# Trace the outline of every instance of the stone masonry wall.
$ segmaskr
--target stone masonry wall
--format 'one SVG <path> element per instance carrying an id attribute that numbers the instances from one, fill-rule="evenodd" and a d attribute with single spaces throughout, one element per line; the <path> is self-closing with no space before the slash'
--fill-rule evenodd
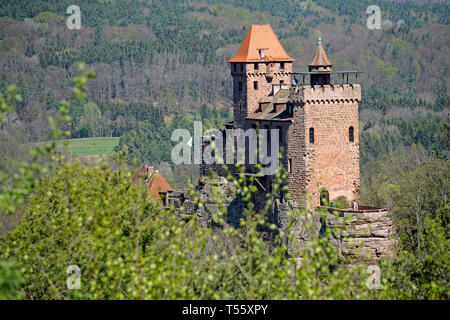
<path id="1" fill-rule="evenodd" d="M 310 198 L 312 206 L 320 205 L 319 194 L 320 189 L 326 189 L 329 193 L 330 200 L 339 196 L 344 196 L 350 201 L 358 201 L 360 185 L 359 163 L 358 103 L 361 98 L 361 90 L 359 85 L 343 85 L 326 86 L 303 86 L 292 98 L 296 106 L 292 135 L 294 139 L 288 143 L 294 145 L 289 148 L 294 165 L 301 168 L 294 168 L 290 178 L 290 193 L 299 197 L 304 190 Z M 314 128 L 314 144 L 309 143 L 309 129 Z M 353 127 L 354 142 L 349 141 L 349 127 Z M 305 185 L 304 189 L 294 184 Z"/>
<path id="2" fill-rule="evenodd" d="M 254 64 L 247 64 L 246 69 L 247 67 L 247 100 L 248 112 L 249 114 L 255 112 L 259 106 L 259 100 L 264 97 L 272 91 L 272 84 L 280 84 L 280 80 L 289 85 L 291 81 L 292 63 L 286 63 L 283 70 L 280 69 L 280 63 L 270 62 L 272 63 L 259 63 L 259 67 L 258 70 L 254 70 Z M 254 90 L 254 81 L 258 82 L 258 88 Z"/>
<path id="3" fill-rule="evenodd" d="M 245 118 L 251 113 L 255 112 L 259 105 L 258 104 L 259 100 L 271 92 L 272 88 L 272 84 L 279 84 L 281 80 L 286 84 L 290 84 L 291 80 L 292 66 L 291 62 L 286 62 L 283 69 L 280 68 L 280 62 L 271 62 L 269 63 L 258 63 L 258 68 L 256 71 L 253 63 L 245 63 L 241 73 L 241 63 L 237 63 L 236 70 L 235 73 L 233 64 L 231 64 L 231 74 L 233 78 L 233 92 L 234 120 L 238 128 L 245 128 Z M 258 81 L 258 88 L 254 90 L 254 81 Z M 242 82 L 242 90 L 239 90 L 239 82 Z"/>
<path id="4" fill-rule="evenodd" d="M 290 171 L 287 179 L 288 187 L 288 191 L 292 197 L 292 199 L 300 203 L 304 204 L 305 199 L 304 198 L 306 191 L 306 186 L 308 181 L 308 177 L 306 173 L 306 169 L 308 165 L 307 160 L 307 152 L 305 142 L 306 137 L 305 134 L 304 107 L 296 105 L 293 110 L 293 114 L 294 122 L 288 127 L 286 139 L 285 143 L 286 153 L 285 159 L 286 163 L 285 168 L 290 167 L 286 162 L 291 161 Z"/>

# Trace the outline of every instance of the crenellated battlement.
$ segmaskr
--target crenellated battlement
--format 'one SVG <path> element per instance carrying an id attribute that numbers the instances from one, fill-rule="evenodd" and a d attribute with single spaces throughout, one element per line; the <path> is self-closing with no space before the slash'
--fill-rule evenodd
<path id="1" fill-rule="evenodd" d="M 361 86 L 358 84 L 341 84 L 339 85 L 298 85 L 291 88 L 290 98 L 292 102 L 297 103 L 332 103 L 355 102 L 361 102 Z"/>

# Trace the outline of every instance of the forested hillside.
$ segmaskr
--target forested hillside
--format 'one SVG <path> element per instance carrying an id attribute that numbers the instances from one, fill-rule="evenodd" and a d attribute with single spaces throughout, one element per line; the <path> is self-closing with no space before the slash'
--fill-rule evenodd
<path id="1" fill-rule="evenodd" d="M 128 145 L 131 158 L 156 165 L 169 161 L 170 145 L 165 143 L 172 128 L 183 120 L 183 126 L 190 127 L 193 119 L 208 119 L 211 126 L 218 126 L 231 119 L 231 83 L 227 61 L 236 51 L 251 23 L 270 23 L 288 53 L 296 59 L 294 71 L 305 71 L 313 53 L 317 37 L 322 36 L 327 53 L 337 70 L 357 69 L 364 73 L 358 78 L 363 88 L 363 101 L 360 106 L 361 132 L 361 163 L 415 146 L 432 155 L 448 157 L 441 128 L 448 115 L 448 94 L 449 38 L 448 27 L 450 12 L 448 3 L 424 1 L 404 2 L 378 1 L 244 1 L 230 0 L 182 1 L 79 1 L 82 20 L 82 30 L 69 30 L 65 24 L 70 1 L 15 1 L 1 0 L 0 5 L 0 89 L 4 91 L 7 84 L 16 84 L 23 99 L 1 133 L 4 141 L 24 143 L 47 139 L 46 116 L 56 112 L 58 101 L 69 94 L 70 79 L 76 75 L 76 62 L 83 61 L 96 71 L 98 78 L 88 85 L 90 104 L 73 103 L 68 110 L 73 119 L 70 129 L 70 138 L 111 136 L 123 138 L 119 146 Z M 394 27 L 384 26 L 384 30 L 369 30 L 366 26 L 366 8 L 372 4 L 380 5 L 382 21 L 389 19 Z M 5 171 L 7 164 L 3 158 L 0 169 Z"/>
<path id="2" fill-rule="evenodd" d="M 251 1 L 243 0 L 80 0 L 82 30 L 68 30 L 66 10 L 73 0 L 0 0 L 0 299 L 412 299 L 449 299 L 450 252 L 449 223 L 450 170 L 449 161 L 450 131 L 448 87 L 450 6 L 448 1 L 296 0 Z M 227 209 L 220 196 L 229 191 L 220 184 L 208 194 L 218 208 L 212 229 L 200 227 L 192 217 L 178 216 L 153 199 L 130 178 L 141 164 L 153 164 L 174 188 L 185 188 L 198 174 L 194 166 L 171 166 L 171 132 L 178 127 L 193 130 L 193 120 L 203 120 L 203 128 L 218 128 L 231 119 L 231 78 L 227 60 L 235 54 L 251 23 L 270 23 L 286 51 L 295 59 L 294 71 L 306 71 L 320 36 L 335 70 L 359 70 L 363 96 L 360 106 L 360 138 L 361 204 L 387 207 L 395 230 L 395 256 L 378 260 L 382 272 L 379 290 L 368 289 L 366 265 L 344 259 L 331 240 L 345 235 L 346 229 L 320 228 L 320 235 L 294 253 L 285 244 L 291 240 L 290 228 L 299 222 L 308 229 L 306 219 L 312 213 L 303 207 L 289 212 L 287 233 L 281 232 L 267 218 L 268 209 L 255 213 L 252 201 L 258 188 L 243 174 L 228 178 L 236 188 L 236 197 L 245 201 L 245 212 L 236 227 L 226 221 Z M 108 151 L 121 139 L 114 151 L 83 163 L 60 151 L 67 139 L 86 149 L 87 140 L 108 141 Z M 366 25 L 366 10 L 369 5 L 380 6 L 383 30 L 369 30 Z M 73 291 L 67 284 L 67 266 L 82 266 L 82 287 Z M 189 187 L 195 207 L 204 208 L 204 195 Z M 284 168 L 278 168 L 273 189 L 283 191 Z M 260 231 L 271 233 L 274 243 L 267 244 Z"/>

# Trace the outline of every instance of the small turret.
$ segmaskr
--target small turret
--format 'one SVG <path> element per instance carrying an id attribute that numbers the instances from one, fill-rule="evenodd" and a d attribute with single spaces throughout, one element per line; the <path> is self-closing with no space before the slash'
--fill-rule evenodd
<path id="1" fill-rule="evenodd" d="M 309 65 L 309 72 L 312 72 L 311 77 L 311 85 L 326 85 L 330 84 L 330 79 L 332 67 L 332 64 L 328 58 L 322 45 L 321 37 L 318 40 L 317 49 L 315 55 L 313 59 Z"/>

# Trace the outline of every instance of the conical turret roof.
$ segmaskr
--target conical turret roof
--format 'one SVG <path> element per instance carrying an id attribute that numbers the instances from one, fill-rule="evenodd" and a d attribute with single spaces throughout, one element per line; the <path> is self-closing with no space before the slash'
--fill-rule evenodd
<path id="1" fill-rule="evenodd" d="M 309 66 L 332 66 L 332 64 L 330 60 L 328 58 L 322 45 L 321 38 L 319 38 L 316 52 L 314 57 Z"/>

